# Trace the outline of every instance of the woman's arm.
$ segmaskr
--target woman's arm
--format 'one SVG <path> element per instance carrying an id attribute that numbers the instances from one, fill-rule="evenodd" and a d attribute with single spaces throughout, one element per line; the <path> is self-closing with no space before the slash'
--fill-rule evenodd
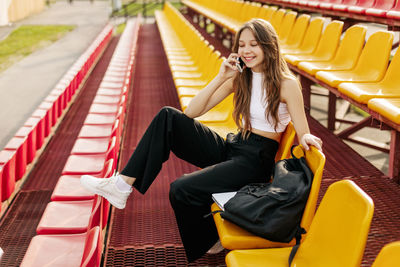
<path id="1" fill-rule="evenodd" d="M 187 107 L 184 112 L 187 116 L 191 118 L 195 118 L 200 116 L 204 114 L 220 102 L 229 95 L 233 91 L 232 84 L 232 79 L 225 80 L 218 75 L 192 99 Z"/>
<path id="2" fill-rule="evenodd" d="M 222 64 L 219 72 L 217 76 L 203 89 L 193 98 L 184 112 L 187 116 L 193 118 L 198 117 L 204 114 L 216 105 L 233 92 L 233 77 L 238 71 L 236 66 L 238 54 L 232 53 Z"/>
<path id="3" fill-rule="evenodd" d="M 297 81 L 289 79 L 283 81 L 281 89 L 281 100 L 287 104 L 290 115 L 300 143 L 307 150 L 309 149 L 309 145 L 314 145 L 317 149 L 322 150 L 322 140 L 319 138 L 311 134 L 309 128 L 307 120 L 304 109 L 304 105 L 302 93 L 299 85 Z"/>

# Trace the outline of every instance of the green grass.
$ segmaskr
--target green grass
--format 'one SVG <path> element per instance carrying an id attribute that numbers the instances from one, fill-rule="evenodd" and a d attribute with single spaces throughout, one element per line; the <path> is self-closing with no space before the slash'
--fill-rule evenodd
<path id="1" fill-rule="evenodd" d="M 75 28 L 75 26 L 63 25 L 23 25 L 14 30 L 8 37 L 0 42 L 0 72 L 7 68 L 24 57 L 39 49 L 49 45 L 59 39 L 67 33 Z"/>
<path id="2" fill-rule="evenodd" d="M 144 16 L 143 4 L 141 3 L 133 3 L 128 6 L 126 11 L 128 16 L 136 16 L 139 14 L 137 13 L 142 13 Z M 146 16 L 154 16 L 155 9 L 156 10 L 161 10 L 162 8 L 162 4 L 160 3 L 147 3 L 146 10 Z M 117 16 L 125 16 L 125 10 L 122 8 L 122 9 L 113 15 Z M 176 8 L 178 9 L 183 5 L 179 2 L 175 2 L 171 1 L 171 4 Z"/>
<path id="3" fill-rule="evenodd" d="M 118 25 L 116 29 L 115 34 L 118 35 L 122 34 L 126 26 L 126 23 L 122 23 Z"/>

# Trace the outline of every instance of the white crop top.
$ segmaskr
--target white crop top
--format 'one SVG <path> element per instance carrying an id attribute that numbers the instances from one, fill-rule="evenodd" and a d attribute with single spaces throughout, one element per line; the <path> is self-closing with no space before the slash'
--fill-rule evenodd
<path id="1" fill-rule="evenodd" d="M 281 102 L 278 108 L 278 118 L 279 120 L 275 131 L 274 124 L 274 119 L 268 115 L 268 119 L 266 118 L 265 113 L 267 104 L 265 100 L 265 96 L 262 89 L 262 73 L 252 72 L 252 85 L 250 107 L 250 119 L 251 127 L 255 129 L 268 132 L 276 132 L 279 133 L 284 131 L 291 120 L 290 114 L 289 114 L 286 103 Z"/>

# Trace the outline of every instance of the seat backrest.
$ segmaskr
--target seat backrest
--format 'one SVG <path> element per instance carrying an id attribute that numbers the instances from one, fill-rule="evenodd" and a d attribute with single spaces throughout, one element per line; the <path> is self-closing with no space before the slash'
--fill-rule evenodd
<path id="1" fill-rule="evenodd" d="M 277 10 L 278 9 L 277 6 L 267 6 L 265 5 L 261 7 L 261 10 L 259 14 L 259 17 L 268 21 L 271 22 L 273 15 Z"/>
<path id="2" fill-rule="evenodd" d="M 400 74 L 399 76 L 400 70 L 400 51 L 398 48 L 395 54 L 391 60 L 390 64 L 387 70 L 384 78 L 382 82 L 383 82 L 393 88 L 398 87 L 400 83 Z"/>
<path id="3" fill-rule="evenodd" d="M 376 0 L 358 0 L 356 6 L 361 7 L 369 8 L 370 7 L 374 6 L 374 4 Z"/>
<path id="4" fill-rule="evenodd" d="M 397 0 L 376 0 L 374 4 L 373 8 L 387 10 L 389 10 L 395 5 L 396 1 Z"/>
<path id="5" fill-rule="evenodd" d="M 315 49 L 319 41 L 322 32 L 323 26 L 325 19 L 321 17 L 315 17 L 310 23 L 306 31 L 303 41 L 300 46 L 299 50 L 304 52 L 305 53 L 312 53 Z"/>
<path id="6" fill-rule="evenodd" d="M 292 30 L 295 20 L 296 20 L 297 12 L 292 11 L 288 11 L 290 12 L 287 12 L 282 21 L 281 28 L 280 26 L 278 34 L 280 41 L 284 42 L 288 37 Z"/>
<path id="7" fill-rule="evenodd" d="M 396 241 L 388 244 L 383 247 L 376 258 L 371 267 L 380 267 L 399 266 L 400 264 L 400 241 Z"/>
<path id="8" fill-rule="evenodd" d="M 251 2 L 248 1 L 244 1 L 244 3 L 240 11 L 239 17 L 235 17 L 235 18 L 244 23 L 245 22 L 248 20 L 249 15 L 251 7 Z M 224 14 L 226 14 L 225 11 Z"/>
<path id="9" fill-rule="evenodd" d="M 102 197 L 98 195 L 95 195 L 95 197 L 93 203 L 91 214 L 89 219 L 88 230 L 91 229 L 96 226 L 100 226 L 102 229 L 102 222 L 103 224 L 102 217 Z"/>
<path id="10" fill-rule="evenodd" d="M 278 150 L 276 154 L 275 161 L 277 161 L 288 158 L 290 157 L 290 153 L 292 145 L 293 145 L 295 136 L 296 134 L 293 123 L 291 122 L 290 121 L 285 130 L 282 134 Z"/>
<path id="11" fill-rule="evenodd" d="M 258 18 L 260 16 L 258 16 L 261 10 L 261 4 L 256 2 L 251 2 L 250 5 L 248 12 L 246 21 L 250 20 L 254 18 Z"/>
<path id="12" fill-rule="evenodd" d="M 330 185 L 322 200 L 312 221 L 309 230 L 299 248 L 292 262 L 293 266 L 305 266 L 309 267 L 320 266 L 328 267 L 333 266 L 359 267 L 360 266 L 374 210 L 374 205 L 372 199 L 352 181 L 348 180 L 343 180 Z"/>
<path id="13" fill-rule="evenodd" d="M 395 5 L 391 8 L 391 11 L 400 11 L 400 1 L 395 1 Z"/>
<path id="14" fill-rule="evenodd" d="M 303 214 L 301 222 L 301 225 L 307 232 L 309 229 L 312 221 L 314 217 L 318 198 L 319 194 L 322 177 L 325 164 L 326 160 L 325 155 L 315 147 L 311 146 L 309 151 L 305 151 L 305 156 L 307 164 L 312 172 L 314 176 L 309 195 Z M 297 146 L 293 152 L 296 157 L 300 157 L 304 154 L 302 146 Z"/>
<path id="15" fill-rule="evenodd" d="M 114 159 L 110 159 L 105 162 L 103 170 L 101 176 L 102 177 L 108 178 L 109 177 L 113 174 L 114 170 Z"/>
<path id="16" fill-rule="evenodd" d="M 296 20 L 291 31 L 286 40 L 281 40 L 288 46 L 300 46 L 303 40 L 304 36 L 309 24 L 310 19 L 310 15 L 306 14 L 301 14 Z"/>
<path id="17" fill-rule="evenodd" d="M 359 1 L 357 0 L 343 0 L 342 4 L 345 5 L 350 5 L 348 6 L 357 5 L 355 4 Z"/>
<path id="18" fill-rule="evenodd" d="M 340 43 L 337 51 L 333 60 L 332 61 L 332 65 L 339 66 L 343 69 L 350 69 L 354 68 L 360 55 L 365 42 L 365 38 L 367 29 L 365 26 L 358 25 L 354 25 L 346 30 Z"/>
<path id="19" fill-rule="evenodd" d="M 368 39 L 362 51 L 356 66 L 355 67 L 353 72 L 363 74 L 371 80 L 378 81 L 382 79 L 386 71 L 392 46 L 393 38 L 393 34 L 392 32 L 380 30 L 372 34 Z"/>
<path id="20" fill-rule="evenodd" d="M 315 51 L 313 54 L 315 56 L 325 60 L 329 60 L 334 57 L 334 55 L 337 49 L 340 39 L 340 38 L 344 23 L 341 21 L 333 20 L 333 21 L 329 23 L 322 34 Z"/>
<path id="21" fill-rule="evenodd" d="M 101 246 L 102 242 L 101 241 L 101 231 L 100 227 L 96 226 L 89 231 L 87 232 L 82 259 L 80 266 L 83 267 L 91 267 L 98 266 L 100 265 L 101 255 L 101 250 L 102 252 Z"/>
<path id="22" fill-rule="evenodd" d="M 287 10 L 282 8 L 274 12 L 274 13 L 270 21 L 271 25 L 273 26 L 276 32 L 279 32 L 282 22 L 283 18 L 287 11 Z"/>

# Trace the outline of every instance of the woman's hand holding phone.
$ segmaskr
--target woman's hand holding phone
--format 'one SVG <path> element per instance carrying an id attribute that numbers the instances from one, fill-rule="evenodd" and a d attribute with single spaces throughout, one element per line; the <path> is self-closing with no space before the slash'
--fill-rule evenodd
<path id="1" fill-rule="evenodd" d="M 240 57 L 237 53 L 231 53 L 227 59 L 225 60 L 221 66 L 220 70 L 220 74 L 225 77 L 228 78 L 230 78 L 234 76 L 237 72 L 237 71 L 242 72 L 243 70 L 244 64 Z"/>

